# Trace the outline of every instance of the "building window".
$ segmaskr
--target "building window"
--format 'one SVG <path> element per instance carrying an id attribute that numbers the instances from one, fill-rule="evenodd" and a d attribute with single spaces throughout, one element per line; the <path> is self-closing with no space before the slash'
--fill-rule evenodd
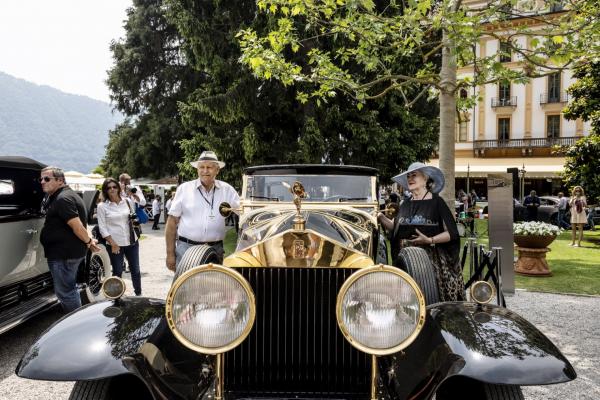
<path id="1" fill-rule="evenodd" d="M 511 99 L 511 87 L 510 82 L 501 82 L 498 84 L 499 96 L 499 105 L 501 106 L 510 105 Z"/>
<path id="2" fill-rule="evenodd" d="M 559 138 L 560 136 L 560 115 L 548 115 L 547 118 L 547 137 L 550 138 Z"/>
<path id="3" fill-rule="evenodd" d="M 500 41 L 499 44 L 499 61 L 502 62 L 511 62 L 512 58 L 511 47 L 508 42 L 504 41 Z"/>
<path id="4" fill-rule="evenodd" d="M 499 118 L 498 121 L 498 140 L 501 141 L 506 141 L 510 139 L 510 118 Z"/>
<path id="5" fill-rule="evenodd" d="M 459 123 L 458 136 L 458 142 L 464 142 L 468 141 L 468 128 L 469 122 L 468 120 L 464 120 Z"/>
<path id="6" fill-rule="evenodd" d="M 561 75 L 559 71 L 558 73 L 554 73 L 548 76 L 548 102 L 552 103 L 561 102 Z"/>

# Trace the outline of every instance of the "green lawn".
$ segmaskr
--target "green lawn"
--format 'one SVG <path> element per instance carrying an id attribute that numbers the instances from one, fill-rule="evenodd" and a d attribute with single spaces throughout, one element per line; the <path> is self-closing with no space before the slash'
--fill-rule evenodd
<path id="1" fill-rule="evenodd" d="M 515 287 L 534 291 L 577 294 L 600 295 L 600 230 L 594 231 L 584 231 L 583 247 L 577 248 L 569 247 L 571 231 L 567 231 L 561 234 L 550 246 L 551 251 L 546 255 L 553 277 L 528 277 L 516 275 Z M 236 240 L 236 234 L 234 229 L 229 229 L 224 240 L 225 255 L 235 252 Z M 487 226 L 487 220 L 477 220 L 477 231 L 481 234 L 477 242 L 488 245 Z M 468 280 L 468 259 L 465 265 L 465 275 Z"/>
<path id="2" fill-rule="evenodd" d="M 584 231 L 583 247 L 570 247 L 571 239 L 571 231 L 564 231 L 550 246 L 551 251 L 547 255 L 548 264 L 553 275 L 549 277 L 531 277 L 515 275 L 515 287 L 524 289 L 543 292 L 600 295 L 600 230 L 595 231 Z M 477 231 L 482 233 L 477 243 L 488 245 L 487 226 L 487 221 L 478 221 Z M 465 267 L 465 275 L 468 275 L 468 260 Z"/>

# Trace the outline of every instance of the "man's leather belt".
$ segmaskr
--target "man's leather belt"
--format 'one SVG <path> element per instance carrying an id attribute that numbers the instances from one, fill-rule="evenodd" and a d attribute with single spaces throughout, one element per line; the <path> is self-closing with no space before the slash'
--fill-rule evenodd
<path id="1" fill-rule="evenodd" d="M 220 244 L 222 245 L 223 243 L 223 241 L 203 242 L 196 241 L 186 238 L 182 236 L 180 236 L 179 235 L 178 240 L 192 245 L 207 245 L 212 246 Z"/>

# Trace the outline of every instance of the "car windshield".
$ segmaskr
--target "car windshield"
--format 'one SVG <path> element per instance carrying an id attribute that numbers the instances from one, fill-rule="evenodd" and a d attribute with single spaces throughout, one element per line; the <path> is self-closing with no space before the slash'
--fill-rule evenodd
<path id="1" fill-rule="evenodd" d="M 351 175 L 250 175 L 247 180 L 247 187 L 245 198 L 251 200 L 280 201 L 293 201 L 293 196 L 289 188 L 296 181 L 302 182 L 307 196 L 303 201 L 312 202 L 335 202 L 358 201 L 368 202 L 373 201 L 372 194 L 372 183 L 371 176 Z"/>

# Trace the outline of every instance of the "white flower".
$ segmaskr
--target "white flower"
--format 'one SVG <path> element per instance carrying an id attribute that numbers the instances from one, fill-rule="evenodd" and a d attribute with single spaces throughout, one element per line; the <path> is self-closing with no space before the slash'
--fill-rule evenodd
<path id="1" fill-rule="evenodd" d="M 513 223 L 513 232 L 515 235 L 546 236 L 554 236 L 559 235 L 563 230 L 554 225 L 542 222 L 523 222 L 519 223 Z"/>

